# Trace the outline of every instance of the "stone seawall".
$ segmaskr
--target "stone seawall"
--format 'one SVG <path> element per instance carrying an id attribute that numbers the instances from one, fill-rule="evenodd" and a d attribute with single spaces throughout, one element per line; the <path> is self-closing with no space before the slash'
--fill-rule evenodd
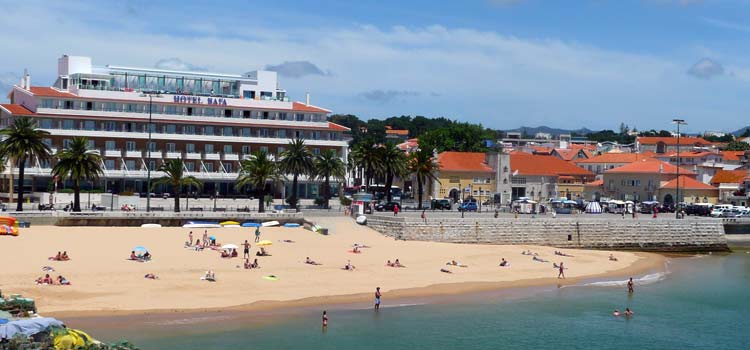
<path id="1" fill-rule="evenodd" d="M 257 213 L 211 212 L 183 212 L 179 213 L 169 212 L 90 212 L 72 213 L 56 211 L 54 212 L 27 212 L 11 213 L 17 220 L 28 222 L 34 225 L 79 226 L 139 226 L 143 224 L 160 224 L 167 227 L 181 226 L 188 221 L 236 221 L 240 222 L 251 221 L 255 222 L 278 221 L 282 224 L 289 223 L 295 223 L 304 224 L 304 218 L 302 213 Z"/>
<path id="2" fill-rule="evenodd" d="M 367 225 L 381 233 L 397 239 L 461 243 L 510 244 L 544 245 L 565 248 L 619 249 L 628 250 L 673 251 L 720 251 L 728 249 L 723 225 L 720 220 L 682 220 L 670 219 L 648 220 L 633 220 L 570 218 L 477 218 L 467 219 L 455 218 L 433 219 L 425 223 L 417 218 L 377 216 L 369 216 Z"/>

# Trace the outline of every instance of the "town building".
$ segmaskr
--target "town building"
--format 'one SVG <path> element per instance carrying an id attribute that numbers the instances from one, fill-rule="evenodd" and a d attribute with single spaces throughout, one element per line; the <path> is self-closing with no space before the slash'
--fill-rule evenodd
<path id="1" fill-rule="evenodd" d="M 673 195 L 665 196 L 661 196 L 659 191 L 662 185 L 676 178 L 678 170 L 676 166 L 653 158 L 646 158 L 622 166 L 607 170 L 603 174 L 605 197 L 622 200 L 645 201 L 655 200 L 664 203 L 676 203 L 676 199 Z M 696 174 L 689 170 L 680 168 L 679 173 L 684 176 L 695 178 Z"/>
<path id="2" fill-rule="evenodd" d="M 386 126 L 385 129 L 385 134 L 386 132 L 385 139 L 390 140 L 398 143 L 403 142 L 407 140 L 409 135 L 409 130 L 398 129 L 394 129 L 394 128 L 390 126 Z"/>
<path id="3" fill-rule="evenodd" d="M 437 159 L 439 166 L 439 170 L 436 175 L 437 180 L 433 186 L 433 198 L 448 198 L 456 202 L 464 199 L 468 197 L 472 197 L 482 202 L 493 199 L 493 196 L 496 190 L 495 185 L 495 170 L 488 164 L 485 153 L 479 152 L 455 152 L 450 151 L 438 153 Z"/>
<path id="4" fill-rule="evenodd" d="M 641 160 L 653 157 L 655 154 L 651 152 L 645 153 L 633 153 L 612 152 L 608 153 L 604 153 L 590 158 L 582 159 L 578 159 L 573 161 L 576 165 L 585 169 L 599 176 L 603 175 L 605 171 L 616 168 Z"/>
<path id="5" fill-rule="evenodd" d="M 691 176 L 685 175 L 679 175 L 679 197 L 683 199 L 682 201 L 688 203 L 708 203 L 715 204 L 719 202 L 719 188 L 710 185 L 697 180 Z M 666 199 L 669 198 L 677 198 L 678 178 L 675 178 L 662 184 L 659 188 L 658 198 Z"/>
<path id="6" fill-rule="evenodd" d="M 697 149 L 709 150 L 714 148 L 714 144 L 699 137 L 680 137 L 679 139 L 676 137 L 642 137 L 636 137 L 636 147 L 637 151 L 642 153 L 649 152 L 660 154 L 669 153 L 678 151 L 678 140 L 679 142 L 679 150 L 680 152 L 688 150 Z"/>
<path id="7" fill-rule="evenodd" d="M 584 183 L 594 180 L 594 174 L 573 164 L 553 156 L 535 155 L 518 152 L 509 155 L 510 167 L 510 175 L 511 198 L 515 200 L 521 197 L 526 197 L 540 202 L 563 197 L 573 199 L 582 198 Z"/>
<path id="8" fill-rule="evenodd" d="M 237 193 L 234 186 L 242 160 L 261 150 L 277 157 L 293 138 L 302 138 L 315 155 L 329 148 L 346 160 L 348 151 L 347 128 L 327 121 L 330 110 L 312 105 L 308 97 L 305 102 L 294 102 L 279 85 L 276 72 L 256 71 L 244 74 L 229 74 L 181 71 L 109 65 L 94 66 L 90 57 L 64 55 L 58 61 L 58 78 L 52 86 L 32 86 L 29 74 L 9 92 L 10 103 L 0 106 L 0 123 L 6 128 L 16 117 L 32 117 L 40 128 L 51 133 L 44 141 L 54 153 L 66 147 L 75 136 L 87 136 L 91 147 L 102 155 L 104 172 L 101 184 L 91 184 L 108 192 L 145 192 L 148 173 L 154 178 L 162 176 L 157 170 L 160 164 L 171 159 L 182 158 L 187 175 L 195 176 L 205 184 L 199 191 L 208 194 L 228 195 Z M 34 159 L 28 163 L 25 191 L 47 191 L 54 161 Z M 301 198 L 315 198 L 321 193 L 317 183 L 303 176 L 299 185 Z M 274 192 L 277 197 L 289 192 L 290 188 L 277 188 Z M 168 189 L 156 188 L 157 193 Z"/>
<path id="9" fill-rule="evenodd" d="M 729 203 L 735 205 L 747 205 L 750 201 L 750 172 L 745 169 L 737 169 L 735 170 L 720 170 L 714 175 L 710 182 L 713 186 L 717 187 L 719 191 L 719 202 L 724 203 Z"/>

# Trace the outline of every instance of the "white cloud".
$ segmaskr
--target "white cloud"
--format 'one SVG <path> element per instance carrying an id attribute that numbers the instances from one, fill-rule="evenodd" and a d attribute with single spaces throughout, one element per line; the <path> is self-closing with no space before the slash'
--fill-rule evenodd
<path id="1" fill-rule="evenodd" d="M 168 70 L 187 71 L 204 71 L 208 70 L 204 67 L 195 65 L 184 61 L 176 57 L 168 58 L 161 59 L 156 62 L 154 66 L 155 68 Z"/>
<path id="2" fill-rule="evenodd" d="M 316 65 L 308 61 L 286 61 L 277 65 L 267 65 L 264 69 L 277 72 L 281 77 L 300 78 L 309 75 L 326 75 L 329 74 L 323 71 Z"/>
<path id="3" fill-rule="evenodd" d="M 482 121 L 485 125 L 506 128 L 523 123 L 570 126 L 568 120 L 576 120 L 575 126 L 611 126 L 611 120 L 626 121 L 647 127 L 656 117 L 675 114 L 674 105 L 694 106 L 677 102 L 687 100 L 698 105 L 707 92 L 693 85 L 685 73 L 685 63 L 646 54 L 636 54 L 551 38 L 529 39 L 488 31 L 440 26 L 382 28 L 369 25 L 340 27 L 271 28 L 264 23 L 237 22 L 234 26 L 215 25 L 208 16 L 204 21 L 190 21 L 189 35 L 153 30 L 147 26 L 150 17 L 139 18 L 137 23 L 123 22 L 113 26 L 70 20 L 107 14 L 98 7 L 52 5 L 55 9 L 20 2 L 0 21 L 0 29 L 9 34 L 25 27 L 24 36 L 4 36 L 3 48 L 6 53 L 34 53 L 2 55 L 0 63 L 10 71 L 30 67 L 37 83 L 55 78 L 55 60 L 62 54 L 90 55 L 97 65 L 110 64 L 150 67 L 156 62 L 172 56 L 171 64 L 237 73 L 265 67 L 268 62 L 288 62 L 309 63 L 321 73 L 320 67 L 330 67 L 336 75 L 321 75 L 309 66 L 289 74 L 296 79 L 281 79 L 280 85 L 299 99 L 309 90 L 317 104 L 341 113 L 353 113 L 365 117 L 398 114 L 442 115 L 467 120 Z M 424 98 L 399 98 L 399 92 L 420 92 Z M 173 15 L 175 23 L 187 15 L 177 9 Z M 150 10 L 142 12 L 143 16 L 159 16 Z M 375 100 L 392 103 L 362 103 Z"/>
<path id="4" fill-rule="evenodd" d="M 420 96 L 420 92 L 405 90 L 381 90 L 373 90 L 360 93 L 360 96 L 368 100 L 381 103 L 386 103 L 398 98 L 407 97 L 413 97 Z"/>
<path id="5" fill-rule="evenodd" d="M 702 17 L 701 20 L 707 24 L 716 27 L 723 29 L 728 29 L 743 32 L 750 32 L 750 25 L 719 19 L 706 17 Z"/>
<path id="6" fill-rule="evenodd" d="M 695 77 L 701 79 L 705 79 L 707 80 L 724 74 L 724 67 L 719 63 L 709 58 L 703 58 L 694 64 L 688 69 L 687 74 Z"/>

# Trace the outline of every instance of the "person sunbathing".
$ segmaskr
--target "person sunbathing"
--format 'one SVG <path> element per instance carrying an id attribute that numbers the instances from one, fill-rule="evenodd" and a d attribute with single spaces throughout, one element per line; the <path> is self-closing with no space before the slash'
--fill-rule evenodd
<path id="1" fill-rule="evenodd" d="M 153 280 L 158 279 L 158 278 L 155 274 L 151 273 L 148 273 L 144 275 L 144 278 L 148 279 L 152 279 Z"/>
<path id="2" fill-rule="evenodd" d="M 141 256 L 141 260 L 144 261 L 150 261 L 152 257 L 150 253 L 147 251 Z"/>
<path id="3" fill-rule="evenodd" d="M 347 263 L 343 268 L 344 270 L 351 271 L 355 270 L 355 266 L 352 265 L 350 261 L 347 261 Z"/>
<path id="4" fill-rule="evenodd" d="M 456 266 L 461 267 L 468 267 L 468 265 L 464 265 L 454 260 L 453 260 L 450 262 L 446 263 L 446 265 Z"/>
<path id="5" fill-rule="evenodd" d="M 502 258 L 500 263 L 499 266 L 504 267 L 509 267 L 510 265 L 510 263 L 506 260 L 503 258 Z"/>
<path id="6" fill-rule="evenodd" d="M 256 256 L 270 256 L 266 250 L 262 247 L 261 247 L 259 251 L 256 254 Z"/>
<path id="7" fill-rule="evenodd" d="M 67 251 L 64 251 L 61 257 L 61 260 L 64 261 L 69 261 L 70 259 L 67 253 Z"/>
<path id="8" fill-rule="evenodd" d="M 396 259 L 394 263 L 393 262 L 393 267 L 401 268 L 406 267 L 400 263 L 399 259 Z"/>
<path id="9" fill-rule="evenodd" d="M 540 258 L 537 256 L 533 256 L 532 259 L 534 261 L 536 261 L 544 263 L 548 262 L 547 260 Z"/>
<path id="10" fill-rule="evenodd" d="M 45 284 L 51 285 L 55 283 L 49 274 L 45 274 L 45 276 L 42 280 L 42 283 Z"/>
<path id="11" fill-rule="evenodd" d="M 286 239 L 284 240 L 283 241 L 283 242 L 288 243 L 295 243 L 295 241 L 287 239 Z"/>
<path id="12" fill-rule="evenodd" d="M 390 267 L 394 267 L 394 264 L 389 260 L 387 260 L 386 266 Z"/>
<path id="13" fill-rule="evenodd" d="M 316 262 L 312 260 L 308 257 L 307 257 L 305 261 L 306 264 L 315 265 L 321 265 L 321 264 Z"/>
<path id="14" fill-rule="evenodd" d="M 356 253 L 360 253 L 359 247 L 356 244 L 353 248 L 353 251 L 352 252 L 356 254 Z"/>
<path id="15" fill-rule="evenodd" d="M 611 254 L 609 256 L 609 260 L 612 261 L 617 261 L 619 260 L 615 257 L 613 256 L 615 255 Z"/>
<path id="16" fill-rule="evenodd" d="M 60 251 L 58 251 L 56 255 L 52 257 L 49 257 L 48 260 L 56 261 L 60 261 L 62 260 L 62 256 Z"/>
<path id="17" fill-rule="evenodd" d="M 221 258 L 230 258 L 230 255 L 227 250 L 222 250 L 221 253 Z"/>
<path id="18" fill-rule="evenodd" d="M 441 267 L 440 272 L 451 274 L 453 273 L 449 270 L 444 268 L 442 268 Z"/>
<path id="19" fill-rule="evenodd" d="M 234 258 L 234 257 L 238 257 L 238 251 L 237 253 L 236 249 L 232 249 L 231 257 Z"/>
<path id="20" fill-rule="evenodd" d="M 51 266 L 43 266 L 42 270 L 46 272 L 53 272 L 56 270 Z"/>
<path id="21" fill-rule="evenodd" d="M 133 260 L 135 261 L 139 260 L 139 258 L 135 253 L 135 251 L 131 251 L 131 253 L 129 259 L 129 260 Z"/>
<path id="22" fill-rule="evenodd" d="M 214 272 L 210 270 L 208 270 L 202 278 L 201 276 L 201 280 L 207 280 L 205 281 L 215 282 L 216 280 Z"/>
<path id="23" fill-rule="evenodd" d="M 259 263 L 257 257 L 250 266 L 252 269 L 256 269 L 260 268 Z"/>
<path id="24" fill-rule="evenodd" d="M 250 265 L 249 259 L 245 259 L 244 266 L 243 264 L 244 269 L 250 269 L 251 263 Z"/>
<path id="25" fill-rule="evenodd" d="M 68 280 L 64 277 L 60 275 L 57 277 L 57 281 L 59 285 L 69 285 L 71 284 L 69 280 Z"/>

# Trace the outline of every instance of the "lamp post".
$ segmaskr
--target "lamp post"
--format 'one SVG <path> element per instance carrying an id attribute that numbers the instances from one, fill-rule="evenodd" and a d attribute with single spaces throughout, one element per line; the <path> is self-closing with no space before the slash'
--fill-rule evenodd
<path id="1" fill-rule="evenodd" d="M 482 193 L 482 189 L 481 185 L 478 189 L 479 197 L 479 211 L 481 214 L 482 210 L 482 197 L 483 191 Z"/>
<path id="2" fill-rule="evenodd" d="M 671 121 L 677 125 L 677 165 L 676 174 L 677 178 L 676 187 L 676 199 L 677 203 L 675 213 L 676 211 L 676 218 L 680 218 L 680 168 L 680 126 L 687 124 L 684 119 L 674 119 Z"/>

